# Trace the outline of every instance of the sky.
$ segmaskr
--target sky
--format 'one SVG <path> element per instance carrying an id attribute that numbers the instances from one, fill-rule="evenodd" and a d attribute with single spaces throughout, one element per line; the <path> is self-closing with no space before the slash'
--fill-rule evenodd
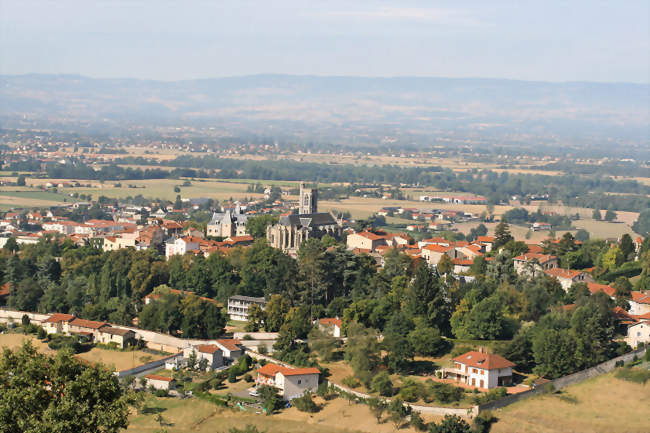
<path id="1" fill-rule="evenodd" d="M 93 77 L 175 80 L 274 73 L 305 75 L 477 77 L 545 81 L 650 82 L 650 2 L 646 0 L 543 0 L 370 1 L 358 0 L 212 0 L 208 1 L 190 0 L 0 0 L 0 74 L 53 73 L 79 74 Z"/>

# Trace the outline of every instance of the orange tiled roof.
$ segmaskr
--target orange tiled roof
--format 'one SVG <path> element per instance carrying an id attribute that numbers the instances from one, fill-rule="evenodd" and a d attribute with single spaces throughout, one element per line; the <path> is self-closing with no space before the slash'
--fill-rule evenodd
<path id="1" fill-rule="evenodd" d="M 148 379 L 161 381 L 170 382 L 174 379 L 173 378 L 157 375 L 151 374 L 145 375 L 145 378 Z"/>
<path id="2" fill-rule="evenodd" d="M 566 269 L 558 268 L 552 268 L 544 271 L 545 273 L 549 275 L 557 278 L 561 278 L 572 279 L 584 272 L 577 270 Z"/>
<path id="3" fill-rule="evenodd" d="M 320 320 L 319 318 L 319 323 L 326 326 L 334 326 L 334 325 L 340 328 L 342 327 L 342 321 L 338 318 L 321 318 Z"/>
<path id="4" fill-rule="evenodd" d="M 606 285 L 595 283 L 587 283 L 587 286 L 589 290 L 592 294 L 594 294 L 601 291 L 605 292 L 608 296 L 613 297 L 615 296 L 616 289 L 608 285 Z"/>
<path id="5" fill-rule="evenodd" d="M 482 353 L 477 351 L 471 351 L 452 359 L 455 361 L 472 367 L 490 370 L 510 367 L 514 367 L 515 364 L 500 356 L 501 355 Z"/>
<path id="6" fill-rule="evenodd" d="M 265 376 L 274 377 L 277 373 L 281 373 L 285 376 L 300 375 L 309 374 L 320 374 L 320 371 L 316 368 L 290 368 L 282 366 L 275 364 L 270 363 L 263 366 L 257 370 L 259 374 L 261 374 Z"/>
<path id="7" fill-rule="evenodd" d="M 528 262 L 536 259 L 540 264 L 545 263 L 551 260 L 557 259 L 557 257 L 552 255 L 544 254 L 531 253 L 527 253 L 516 257 L 514 257 L 514 260 L 524 261 Z"/>
<path id="8" fill-rule="evenodd" d="M 240 350 L 239 344 L 240 346 L 241 342 L 241 341 L 237 339 L 217 339 L 216 342 L 230 351 L 235 351 Z"/>
<path id="9" fill-rule="evenodd" d="M 195 346 L 198 351 L 202 353 L 208 353 L 213 354 L 220 350 L 220 348 L 216 345 L 205 344 L 201 345 Z"/>
<path id="10" fill-rule="evenodd" d="M 631 298 L 633 302 L 645 304 L 650 304 L 650 294 L 639 291 L 632 291 L 631 294 Z"/>
<path id="11" fill-rule="evenodd" d="M 98 329 L 104 326 L 110 326 L 108 323 L 88 320 L 84 319 L 76 318 L 69 322 L 71 326 L 81 327 L 93 329 Z"/>
<path id="12" fill-rule="evenodd" d="M 45 320 L 44 322 L 50 323 L 69 322 L 75 318 L 75 316 L 74 315 L 59 313 L 55 313 Z"/>

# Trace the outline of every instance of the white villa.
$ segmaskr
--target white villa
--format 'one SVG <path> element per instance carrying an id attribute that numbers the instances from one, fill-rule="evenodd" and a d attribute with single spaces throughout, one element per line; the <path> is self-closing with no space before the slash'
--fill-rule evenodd
<path id="1" fill-rule="evenodd" d="M 491 354 L 475 351 L 471 351 L 453 359 L 455 368 L 443 368 L 443 378 L 453 379 L 458 382 L 484 389 L 489 389 L 501 386 L 511 385 L 512 381 L 512 368 L 515 364 L 500 356 L 495 354 Z"/>

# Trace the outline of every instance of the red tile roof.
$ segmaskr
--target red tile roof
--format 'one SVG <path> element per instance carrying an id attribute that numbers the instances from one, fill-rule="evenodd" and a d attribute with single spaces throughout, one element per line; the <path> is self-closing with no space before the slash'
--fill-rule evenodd
<path id="1" fill-rule="evenodd" d="M 236 339 L 220 339 L 215 341 L 217 342 L 217 343 L 225 348 L 230 351 L 237 351 L 242 349 L 238 346 L 241 344 L 241 341 Z"/>
<path id="2" fill-rule="evenodd" d="M 213 354 L 220 350 L 220 348 L 216 345 L 205 344 L 201 345 L 195 346 L 198 351 L 202 353 L 208 353 Z"/>
<path id="3" fill-rule="evenodd" d="M 559 278 L 572 279 L 579 275 L 583 273 L 583 271 L 558 268 L 552 268 L 544 271 L 547 274 L 554 277 Z"/>
<path id="4" fill-rule="evenodd" d="M 595 283 L 587 283 L 587 286 L 589 290 L 592 294 L 594 294 L 601 291 L 605 292 L 608 296 L 613 297 L 615 296 L 616 289 L 608 285 L 601 284 Z"/>
<path id="5" fill-rule="evenodd" d="M 435 244 L 431 244 L 423 247 L 422 249 L 436 252 L 440 253 L 444 253 L 455 248 L 449 246 L 447 247 Z"/>
<path id="6" fill-rule="evenodd" d="M 302 375 L 309 374 L 320 374 L 320 371 L 316 368 L 290 368 L 282 366 L 275 364 L 270 363 L 263 366 L 257 370 L 259 374 L 261 374 L 265 376 L 274 377 L 277 373 L 281 373 L 285 376 Z"/>
<path id="7" fill-rule="evenodd" d="M 68 322 L 74 319 L 76 317 L 73 315 L 66 314 L 60 313 L 55 313 L 43 322 L 51 323 Z"/>
<path id="8" fill-rule="evenodd" d="M 533 253 L 527 253 L 513 258 L 514 260 L 525 261 L 527 262 L 535 260 L 535 259 L 541 264 L 545 263 L 551 260 L 557 259 L 557 257 L 552 255 L 541 254 Z"/>
<path id="9" fill-rule="evenodd" d="M 149 375 L 145 375 L 146 380 L 147 379 L 154 380 L 169 382 L 170 382 L 174 379 L 170 377 L 160 376 L 161 375 L 147 374 Z"/>
<path id="10" fill-rule="evenodd" d="M 321 318 L 320 320 L 319 318 L 319 323 L 325 326 L 336 326 L 340 328 L 342 327 L 342 321 L 338 318 Z"/>
<path id="11" fill-rule="evenodd" d="M 478 242 L 493 243 L 495 238 L 491 236 L 478 236 L 477 239 Z"/>
<path id="12" fill-rule="evenodd" d="M 510 367 L 514 367 L 515 364 L 499 355 L 483 353 L 476 351 L 470 351 L 453 359 L 453 361 L 461 363 L 472 367 L 490 370 Z"/>
<path id="13" fill-rule="evenodd" d="M 84 319 L 76 318 L 69 322 L 71 326 L 81 327 L 85 328 L 94 329 L 98 329 L 104 326 L 110 326 L 108 323 L 104 322 L 93 321 Z"/>
<path id="14" fill-rule="evenodd" d="M 646 293 L 639 291 L 632 291 L 631 294 L 631 300 L 634 302 L 644 304 L 650 304 L 650 293 Z"/>
<path id="15" fill-rule="evenodd" d="M 10 293 L 10 283 L 5 283 L 4 285 L 0 286 L 0 296 L 8 296 Z"/>
<path id="16" fill-rule="evenodd" d="M 366 238 L 370 240 L 378 240 L 383 239 L 383 237 L 371 232 L 367 231 L 365 231 L 357 233 L 358 235 Z"/>

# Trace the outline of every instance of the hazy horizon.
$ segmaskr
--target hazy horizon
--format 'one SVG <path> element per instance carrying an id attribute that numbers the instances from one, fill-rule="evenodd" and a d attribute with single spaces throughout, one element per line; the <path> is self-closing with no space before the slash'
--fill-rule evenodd
<path id="1" fill-rule="evenodd" d="M 62 3 L 42 0 L 0 1 L 0 75 L 49 74 L 81 75 L 85 77 L 169 81 L 267 75 L 388 78 L 399 77 L 464 78 L 551 82 L 650 83 L 650 4 L 645 1 L 608 2 L 604 1 L 495 2 L 405 1 L 397 5 L 382 1 L 336 1 L 317 3 L 283 0 L 271 3 L 253 0 L 233 2 L 211 2 L 192 0 L 186 2 L 122 0 L 108 2 L 71 0 Z"/>

